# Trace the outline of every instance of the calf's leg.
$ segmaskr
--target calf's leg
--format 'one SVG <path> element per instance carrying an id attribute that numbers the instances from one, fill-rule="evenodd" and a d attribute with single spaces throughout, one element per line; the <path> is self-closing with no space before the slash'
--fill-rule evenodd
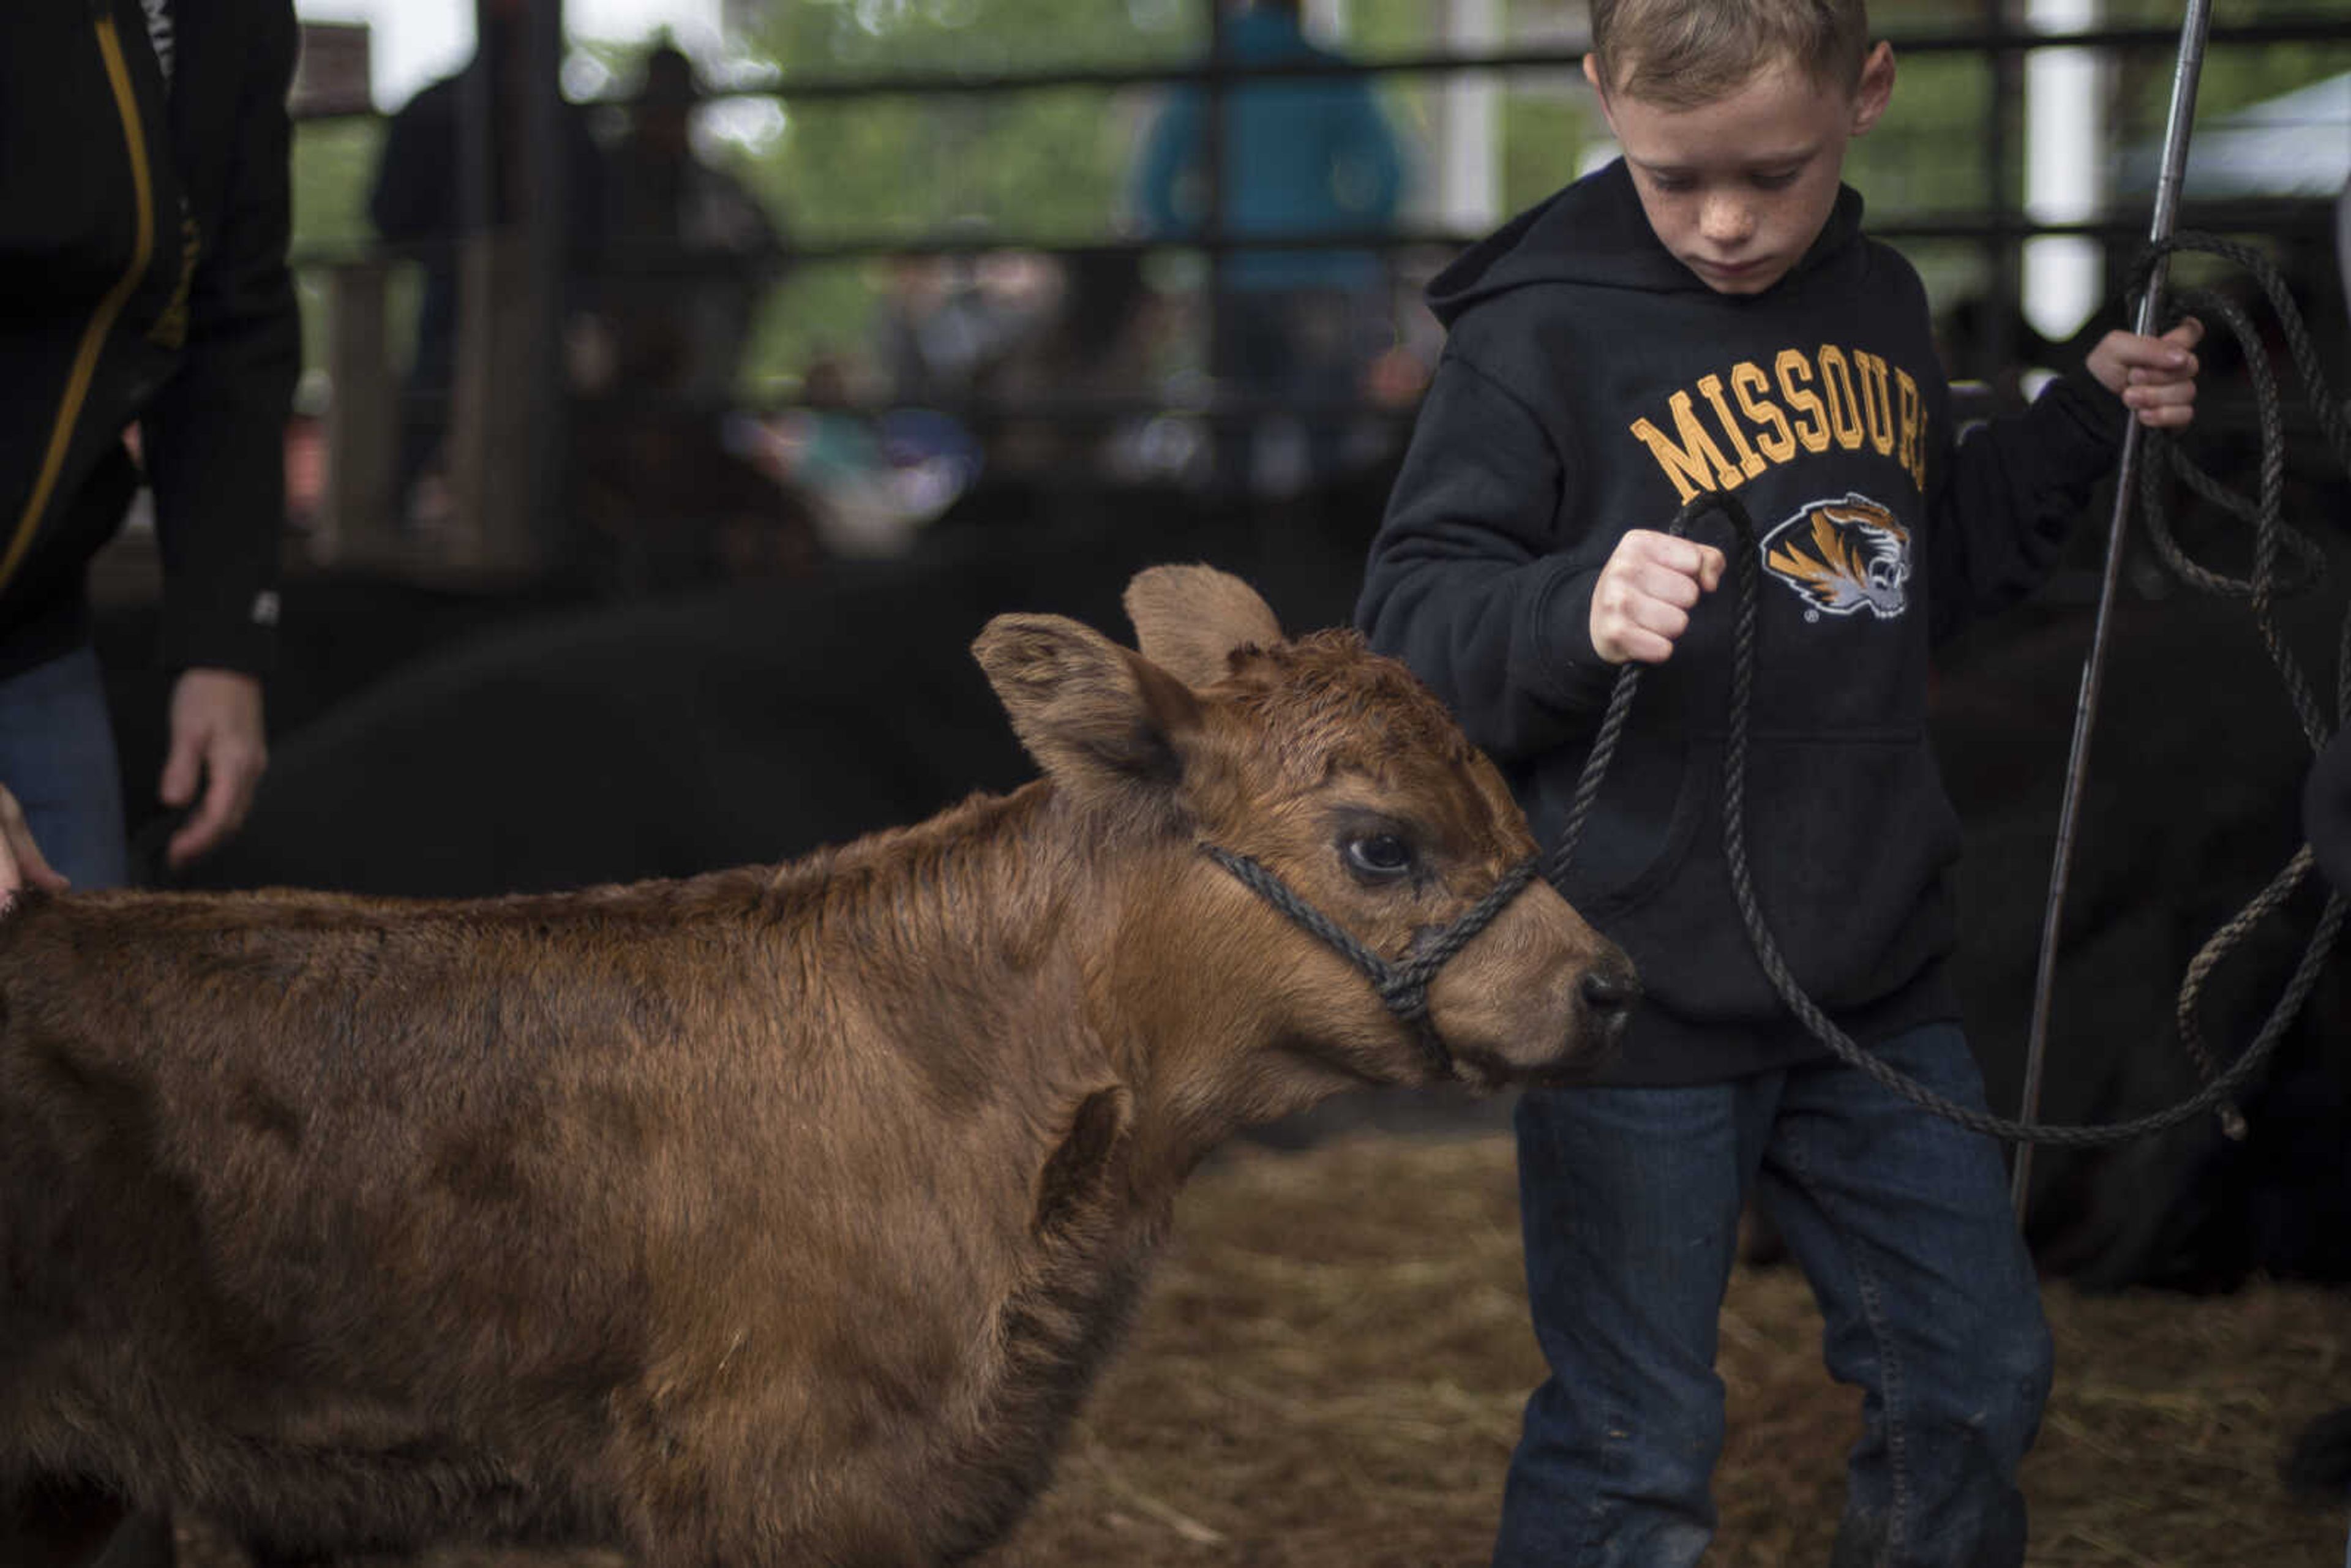
<path id="1" fill-rule="evenodd" d="M 127 1515 L 114 1531 L 90 1568 L 175 1568 L 178 1556 L 170 1516 L 161 1512 L 140 1512 Z"/>
<path id="2" fill-rule="evenodd" d="M 129 1515 L 122 1500 L 102 1489 L 81 1481 L 46 1478 L 0 1492 L 0 1563 L 17 1568 L 96 1568 L 97 1556 Z M 141 1563 L 138 1568 L 155 1568 L 152 1563 Z"/>

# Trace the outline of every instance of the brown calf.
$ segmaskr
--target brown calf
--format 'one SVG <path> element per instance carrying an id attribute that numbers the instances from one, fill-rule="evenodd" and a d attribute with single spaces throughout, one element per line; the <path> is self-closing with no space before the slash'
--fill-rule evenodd
<path id="1" fill-rule="evenodd" d="M 1499 776 L 1413 677 L 1341 632 L 1287 641 L 1253 591 L 1207 568 L 1159 568 L 1128 589 L 1142 655 L 1054 616 L 1000 616 L 975 649 L 1044 779 L 793 864 L 565 895 L 413 904 L 300 894 L 30 897 L 0 923 L 0 1488 L 16 1498 L 13 1563 L 77 1562 L 92 1496 L 198 1511 L 285 1548 L 397 1548 L 441 1539 L 611 1543 L 650 1567 L 950 1563 L 998 1541 L 1046 1482 L 1058 1438 L 1119 1332 L 1184 1177 L 1221 1138 L 1354 1084 L 1426 1081 L 1439 1059 L 1354 967 L 1202 851 L 1209 843 L 1271 869 L 1368 949 L 1395 958 L 1472 905 L 1535 848 Z M 1462 1076 L 1487 1084 L 1571 1074 L 1605 1052 L 1635 993 L 1626 962 L 1538 880 L 1436 975 L 1427 1015 Z"/>

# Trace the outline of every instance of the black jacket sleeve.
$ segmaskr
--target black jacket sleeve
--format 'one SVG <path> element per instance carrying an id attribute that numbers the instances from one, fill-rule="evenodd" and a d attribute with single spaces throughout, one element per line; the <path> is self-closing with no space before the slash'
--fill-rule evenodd
<path id="1" fill-rule="evenodd" d="M 457 202 L 455 78 L 424 87 L 413 100 L 389 119 L 370 197 L 370 218 L 383 239 L 396 245 L 448 237 L 456 231 Z"/>
<path id="2" fill-rule="evenodd" d="M 1572 464 L 1523 401 L 1466 360 L 1448 352 L 1433 377 L 1368 562 L 1355 619 L 1374 649 L 1404 661 L 1452 707 L 1471 740 L 1499 759 L 1530 755 L 1590 731 L 1605 702 L 1614 672 L 1594 652 L 1589 635 L 1590 600 L 1598 568 L 1558 552 Z"/>
<path id="3" fill-rule="evenodd" d="M 249 45 L 236 112 L 234 159 L 217 232 L 205 236 L 190 284 L 186 345 L 182 363 L 141 418 L 142 445 L 153 492 L 165 586 L 159 656 L 171 668 L 203 666 L 261 673 L 274 658 L 279 548 L 285 517 L 284 432 L 300 365 L 300 327 L 287 257 L 290 221 L 290 126 L 287 106 L 298 37 L 290 8 L 273 7 Z"/>
<path id="4" fill-rule="evenodd" d="M 2047 578 L 2098 483 L 2116 464 L 2127 414 L 2122 401 L 2082 370 L 2053 382 L 2028 408 L 1965 431 L 1947 455 L 1942 482 L 1932 498 L 1932 632 L 1938 639 L 1950 635 L 1970 621 L 2020 601 Z"/>

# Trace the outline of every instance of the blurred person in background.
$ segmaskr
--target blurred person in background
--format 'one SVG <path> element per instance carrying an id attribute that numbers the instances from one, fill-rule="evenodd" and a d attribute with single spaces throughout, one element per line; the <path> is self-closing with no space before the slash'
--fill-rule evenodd
<path id="1" fill-rule="evenodd" d="M 878 326 L 876 350 L 893 400 L 904 404 L 957 410 L 981 397 L 1002 368 L 1052 319 L 1058 308 L 1062 278 L 1050 260 L 1034 252 L 998 251 L 904 256 L 893 263 Z"/>
<path id="2" fill-rule="evenodd" d="M 1364 249 L 1235 250 L 1223 262 L 1209 348 L 1211 375 L 1252 405 L 1247 418 L 1217 423 L 1218 486 L 1228 491 L 1288 487 L 1328 478 L 1340 467 L 1350 407 L 1384 340 L 1386 268 L 1379 255 Z M 1214 204 L 1221 210 L 1220 235 L 1228 239 L 1371 234 L 1392 225 L 1403 189 L 1405 164 L 1395 135 L 1365 78 L 1342 75 L 1232 84 L 1222 96 Z M 1135 203 L 1145 232 L 1155 238 L 1190 239 L 1207 234 L 1212 197 L 1207 163 L 1208 95 L 1199 87 L 1177 90 L 1148 133 L 1136 172 Z M 1342 57 L 1306 38 L 1299 0 L 1240 0 L 1222 32 L 1223 58 L 1241 69 L 1338 63 Z M 1284 478 L 1268 473 L 1267 409 L 1304 409 L 1302 470 Z"/>
<path id="3" fill-rule="evenodd" d="M 674 590 L 705 580 L 798 574 L 815 566 L 819 549 L 807 504 L 747 456 L 736 413 L 739 377 L 765 297 L 783 273 L 786 246 L 780 227 L 740 180 L 698 155 L 692 139 L 694 115 L 705 96 L 695 63 L 663 32 L 646 52 L 620 134 L 610 143 L 601 214 L 601 266 L 589 322 L 596 351 L 573 361 L 580 405 L 569 472 L 583 566 L 597 589 L 629 596 Z"/>
<path id="4" fill-rule="evenodd" d="M 705 93 L 692 59 L 664 34 L 647 54 L 625 133 L 611 153 L 606 222 L 611 268 L 602 298 L 602 312 L 616 339 L 618 374 L 626 382 L 649 385 L 715 409 L 731 399 L 761 302 L 784 271 L 785 240 L 779 226 L 740 180 L 696 154 L 691 136 L 693 116 Z"/>
<path id="5" fill-rule="evenodd" d="M 456 370 L 461 238 L 475 231 L 464 173 L 469 94 L 486 92 L 491 146 L 486 162 L 488 225 L 494 231 L 514 226 L 533 204 L 526 159 L 529 57 L 527 31 L 532 0 L 483 0 L 477 51 L 463 68 L 420 89 L 388 122 L 370 197 L 370 216 L 382 240 L 409 253 L 421 267 L 423 282 L 395 462 L 394 516 L 405 524 L 437 509 L 424 481 L 441 471 Z M 602 235 L 605 163 L 584 114 L 567 104 L 562 120 L 566 180 L 564 225 L 569 288 L 563 316 L 570 321 L 590 301 L 594 255 Z"/>

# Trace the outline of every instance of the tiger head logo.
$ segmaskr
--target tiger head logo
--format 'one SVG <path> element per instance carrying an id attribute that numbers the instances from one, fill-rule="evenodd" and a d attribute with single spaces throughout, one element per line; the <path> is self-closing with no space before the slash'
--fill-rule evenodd
<path id="1" fill-rule="evenodd" d="M 1865 609 L 1883 620 L 1900 616 L 1907 607 L 1907 582 L 1911 571 L 1911 536 L 1886 507 L 1855 492 L 1840 500 L 1812 503 L 1773 528 L 1763 542 L 1765 567 L 1802 597 L 1813 612 L 1848 616 Z"/>

